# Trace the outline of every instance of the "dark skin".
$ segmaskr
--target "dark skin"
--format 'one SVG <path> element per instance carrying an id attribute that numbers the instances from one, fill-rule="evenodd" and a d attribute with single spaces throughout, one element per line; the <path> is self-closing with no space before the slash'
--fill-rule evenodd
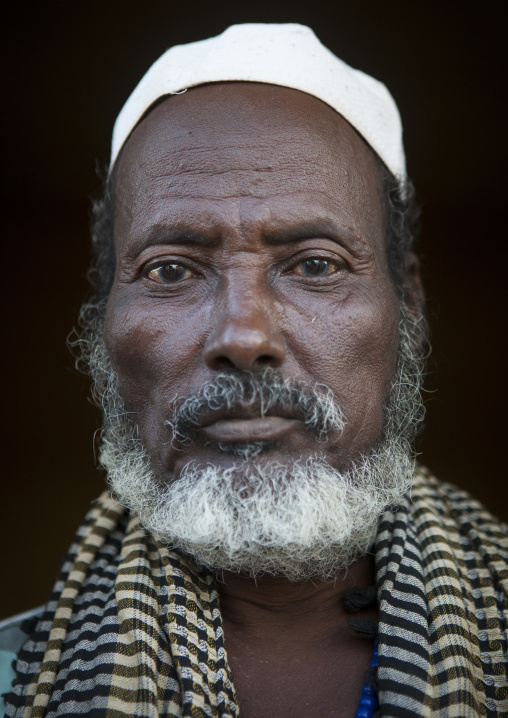
<path id="1" fill-rule="evenodd" d="M 120 157 L 114 193 L 117 270 L 107 309 L 105 338 L 125 402 L 135 419 L 159 481 L 172 482 L 189 460 L 226 467 L 234 460 L 219 449 L 218 442 L 266 440 L 273 442 L 259 460 L 289 463 L 321 451 L 333 467 L 342 468 L 374 445 L 381 433 L 384 406 L 395 370 L 400 309 L 385 257 L 385 221 L 378 165 L 372 151 L 342 117 L 319 100 L 290 89 L 252 83 L 227 83 L 200 87 L 162 101 L 134 130 Z M 282 578 L 264 577 L 257 582 L 245 575 L 225 574 L 219 586 L 228 656 L 243 717 L 353 716 L 356 709 L 364 673 L 371 657 L 372 641 L 355 635 L 348 626 L 339 595 L 347 588 L 375 583 L 371 557 L 363 557 L 346 571 L 327 581 L 290 582 Z M 237 410 L 233 416 L 209 416 L 190 447 L 173 447 L 164 424 L 176 399 L 187 396 L 224 369 L 253 370 L 267 366 L 311 386 L 322 382 L 332 389 L 348 420 L 345 430 L 321 445 L 296 417 L 275 415 L 263 418 Z M 415 262 L 408 257 L 413 296 L 421 298 Z"/>

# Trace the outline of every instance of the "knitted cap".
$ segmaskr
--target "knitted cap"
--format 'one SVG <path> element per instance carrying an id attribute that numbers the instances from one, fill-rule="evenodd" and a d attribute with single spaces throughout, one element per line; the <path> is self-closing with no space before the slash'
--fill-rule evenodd
<path id="1" fill-rule="evenodd" d="M 310 28 L 297 24 L 252 24 L 232 25 L 217 37 L 170 48 L 153 64 L 132 93 L 118 116 L 114 126 L 110 167 L 112 167 L 123 145 L 140 119 L 155 101 L 164 96 L 174 94 L 204 83 L 231 81 L 246 81 L 272 84 L 299 90 L 318 98 L 340 113 L 362 136 L 396 177 L 403 180 L 406 175 L 401 122 L 397 107 L 390 93 L 383 84 L 366 74 L 347 65 L 322 45 Z"/>

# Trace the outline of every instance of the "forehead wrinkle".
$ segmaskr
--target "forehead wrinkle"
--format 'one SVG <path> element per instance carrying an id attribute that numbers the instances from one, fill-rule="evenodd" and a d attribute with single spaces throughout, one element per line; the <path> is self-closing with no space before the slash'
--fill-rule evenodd
<path id="1" fill-rule="evenodd" d="M 202 166 L 166 169 L 163 173 L 152 167 L 151 171 L 144 171 L 145 176 L 151 180 L 160 192 L 157 199 L 185 198 L 230 199 L 237 197 L 252 197 L 256 199 L 269 199 L 290 194 L 321 195 L 325 198 L 325 204 L 335 206 L 339 197 L 342 184 L 340 175 L 337 179 L 336 192 L 331 193 L 326 190 L 323 182 L 318 182 L 316 169 L 323 170 L 321 165 L 309 166 L 309 163 L 288 163 L 287 165 L 275 168 L 246 166 L 222 167 L 216 165 L 207 169 Z M 203 179 L 203 186 L 193 186 L 193 179 Z M 217 192 L 218 187 L 223 187 L 228 191 Z M 230 187 L 230 177 L 235 187 Z M 132 194 L 136 195 L 136 187 Z M 227 182 L 220 182 L 224 178 Z M 180 184 L 181 179 L 185 180 Z M 189 183 L 184 182 L 189 179 Z"/>
<path id="2" fill-rule="evenodd" d="M 326 159 L 315 153 L 318 159 L 309 161 L 309 152 L 298 153 L 295 149 L 292 155 L 275 152 L 273 146 L 262 150 L 258 147 L 250 149 L 246 148 L 239 148 L 237 152 L 231 153 L 228 146 L 223 153 L 219 148 L 195 148 L 183 149 L 178 151 L 172 147 L 158 153 L 156 157 L 148 157 L 137 162 L 135 172 L 140 173 L 149 178 L 170 178 L 187 174 L 191 175 L 224 174 L 229 172 L 262 173 L 270 175 L 285 171 L 289 168 L 298 168 L 298 173 L 312 175 L 318 170 L 324 174 L 328 174 L 336 168 L 336 163 L 327 165 Z"/>
<path id="3" fill-rule="evenodd" d="M 287 148 L 287 133 L 270 131 L 269 142 L 261 135 L 252 140 L 251 135 L 246 133 L 252 142 L 239 141 L 238 135 L 228 134 L 227 143 L 221 135 L 221 142 L 217 143 L 210 141 L 208 137 L 197 146 L 195 142 L 157 145 L 157 153 L 149 144 L 146 156 L 141 147 L 141 161 L 136 162 L 135 171 L 141 172 L 148 178 L 164 177 L 169 179 L 187 174 L 195 176 L 220 175 L 237 172 L 272 175 L 290 170 L 300 176 L 314 177 L 317 172 L 326 175 L 336 173 L 340 175 L 340 156 L 334 162 L 330 160 L 329 153 L 323 145 L 324 138 L 317 133 L 306 133 Z"/>
<path id="4" fill-rule="evenodd" d="M 123 198 L 131 211 L 145 210 L 145 219 L 150 220 L 149 214 L 167 202 L 175 209 L 180 202 L 189 202 L 189 212 L 194 213 L 193 204 L 204 202 L 209 212 L 213 204 L 223 202 L 231 204 L 223 218 L 229 222 L 238 211 L 238 202 L 243 204 L 242 223 L 246 228 L 244 212 L 250 201 L 271 203 L 271 215 L 279 218 L 286 202 L 293 205 L 292 212 L 305 211 L 314 215 L 318 210 L 332 216 L 348 227 L 362 244 L 368 244 L 382 223 L 381 211 L 370 203 L 373 181 L 378 184 L 377 167 L 373 153 L 344 119 L 326 106 L 311 102 L 313 112 L 305 115 L 300 108 L 284 107 L 280 113 L 278 108 L 253 105 L 246 114 L 235 100 L 230 111 L 218 102 L 201 105 L 191 102 L 190 107 L 164 115 L 163 104 L 142 122 L 126 145 L 121 169 L 126 168 Z M 214 120 L 224 129 L 220 132 L 214 131 Z"/>
<path id="5" fill-rule="evenodd" d="M 191 161 L 187 151 L 176 153 L 185 157 L 185 163 L 175 158 L 175 154 L 171 149 L 164 158 L 158 157 L 156 162 L 143 162 L 138 165 L 138 171 L 158 186 L 161 198 L 182 197 L 216 199 L 232 199 L 236 197 L 271 198 L 298 193 L 321 195 L 329 207 L 341 206 L 347 210 L 347 197 L 341 198 L 344 189 L 352 183 L 358 185 L 356 193 L 362 192 L 366 184 L 360 172 L 355 173 L 357 180 L 336 162 L 320 161 L 320 157 L 309 159 L 308 153 L 302 153 L 302 158 L 294 155 L 290 158 L 275 156 L 269 162 L 264 158 L 263 164 L 257 165 L 246 157 L 245 164 L 238 164 L 239 155 L 228 158 L 221 155 L 218 159 L 216 150 L 199 151 Z M 207 167 L 202 154 L 209 154 L 212 160 Z M 203 187 L 193 187 L 193 180 L 203 180 Z M 132 187 L 135 196 L 138 182 L 134 182 Z M 177 190 L 182 179 L 182 194 Z M 330 179 L 334 192 L 329 192 Z"/>

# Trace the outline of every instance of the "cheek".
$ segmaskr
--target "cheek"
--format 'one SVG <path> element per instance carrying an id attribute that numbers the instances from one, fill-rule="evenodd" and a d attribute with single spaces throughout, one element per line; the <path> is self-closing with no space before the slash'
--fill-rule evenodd
<path id="1" fill-rule="evenodd" d="M 367 372 L 379 377 L 384 383 L 388 383 L 394 373 L 398 342 L 398 327 L 400 315 L 399 303 L 394 292 L 374 288 L 369 290 L 361 288 L 346 293 L 338 299 L 332 296 L 326 303 L 320 295 L 313 301 L 286 306 L 285 313 L 286 325 L 289 331 L 288 339 L 294 353 L 301 355 L 301 364 L 313 367 L 312 373 L 323 381 L 340 387 L 346 377 L 351 380 L 353 371 Z"/>
<path id="2" fill-rule="evenodd" d="M 336 396 L 348 420 L 347 431 L 348 439 L 355 443 L 355 436 L 360 443 L 370 443 L 378 437 L 383 421 L 383 409 L 389 394 L 396 367 L 398 342 L 399 305 L 394 292 L 374 291 L 357 291 L 337 302 L 330 302 L 324 310 L 322 306 L 316 306 L 303 318 L 301 311 L 294 315 L 291 322 L 299 331 L 293 331 L 290 341 L 299 364 L 306 367 L 309 377 L 330 387 Z"/>
<path id="3" fill-rule="evenodd" d="M 173 312 L 161 303 L 154 307 L 153 302 L 144 302 L 118 290 L 113 290 L 107 305 L 105 328 L 105 341 L 114 368 L 118 376 L 121 394 L 129 410 L 135 412 L 139 419 L 150 413 L 166 412 L 168 399 L 173 399 L 188 382 L 198 352 L 196 338 L 200 334 L 195 322 L 200 320 L 196 313 L 187 315 L 185 323 L 178 320 L 178 312 Z"/>

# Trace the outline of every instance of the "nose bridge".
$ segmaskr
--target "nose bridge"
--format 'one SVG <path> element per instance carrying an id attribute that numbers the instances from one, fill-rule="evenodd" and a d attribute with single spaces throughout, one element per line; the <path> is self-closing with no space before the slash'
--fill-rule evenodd
<path id="1" fill-rule="evenodd" d="M 275 305 L 265 278 L 258 273 L 251 271 L 233 272 L 223 283 L 214 308 L 213 327 L 205 345 L 204 358 L 210 368 L 217 369 L 237 368 L 243 371 L 266 366 L 277 367 L 283 363 L 285 356 L 284 342 L 278 327 Z"/>

